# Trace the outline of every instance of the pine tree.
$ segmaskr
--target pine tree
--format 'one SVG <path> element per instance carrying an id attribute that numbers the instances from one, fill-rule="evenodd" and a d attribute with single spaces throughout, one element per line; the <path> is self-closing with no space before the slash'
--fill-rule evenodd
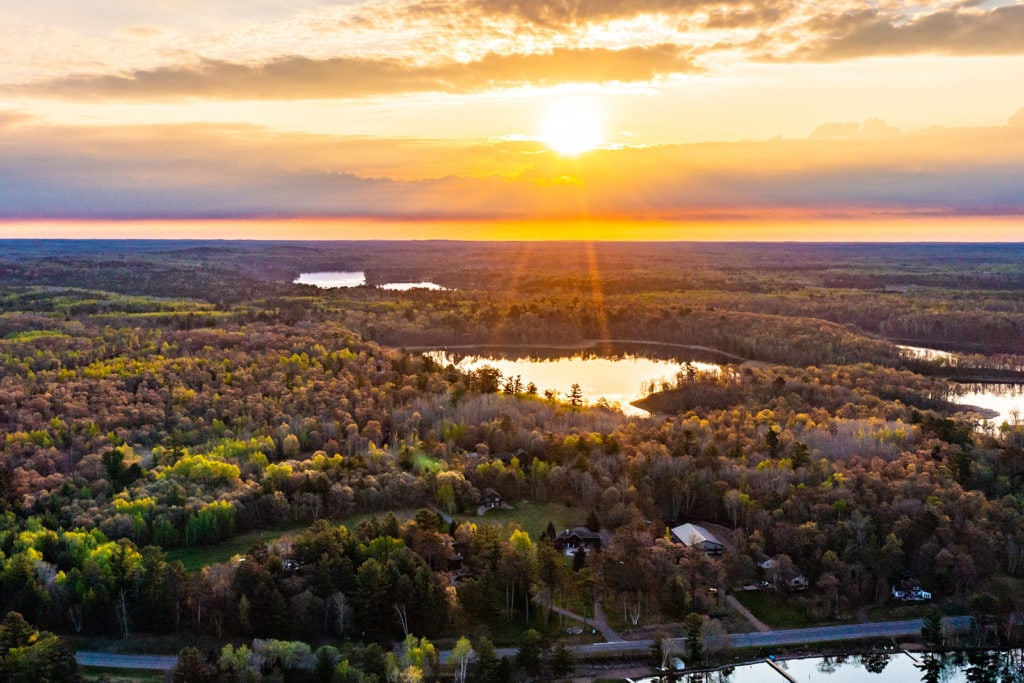
<path id="1" fill-rule="evenodd" d="M 575 671 L 575 666 L 572 654 L 564 643 L 559 643 L 556 647 L 552 656 L 550 667 L 553 675 L 557 678 L 564 678 L 569 676 Z"/>
<path id="2" fill-rule="evenodd" d="M 924 617 L 921 632 L 922 639 L 929 645 L 940 646 L 943 640 L 942 625 L 943 612 L 936 606 L 931 606 Z"/>

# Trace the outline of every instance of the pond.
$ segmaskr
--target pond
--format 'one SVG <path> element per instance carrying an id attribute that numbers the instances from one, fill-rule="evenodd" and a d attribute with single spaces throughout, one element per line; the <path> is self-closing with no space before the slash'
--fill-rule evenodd
<path id="1" fill-rule="evenodd" d="M 961 405 L 978 407 L 998 413 L 995 417 L 988 418 L 988 422 L 997 427 L 1004 422 L 1013 424 L 1024 416 L 1024 385 L 1016 383 L 988 383 L 984 384 L 951 382 L 954 387 L 954 402 Z M 955 353 L 922 347 L 899 345 L 902 350 L 913 357 L 938 360 L 955 358 Z"/>
<path id="2" fill-rule="evenodd" d="M 593 405 L 603 400 L 630 416 L 649 416 L 648 412 L 629 404 L 645 396 L 652 383 L 659 389 L 662 382 L 673 383 L 677 374 L 689 366 L 695 370 L 717 372 L 720 365 L 694 360 L 684 361 L 659 359 L 628 353 L 617 355 L 598 355 L 584 351 L 549 349 L 511 349 L 507 348 L 468 353 L 461 353 L 449 350 L 437 350 L 427 354 L 443 365 L 450 363 L 463 370 L 474 370 L 486 365 L 496 367 L 504 378 L 519 376 L 524 386 L 532 382 L 541 394 L 550 389 L 564 400 L 574 383 L 579 384 L 585 403 Z"/>
<path id="3" fill-rule="evenodd" d="M 750 663 L 712 672 L 698 672 L 673 676 L 671 680 L 680 683 L 786 683 L 791 680 L 801 683 L 964 683 L 970 681 L 986 681 L 1016 683 L 1024 682 L 1022 650 L 1006 651 L 981 651 L 965 653 L 930 653 L 895 651 L 838 657 L 815 657 L 799 659 L 779 660 L 775 663 L 782 673 L 767 662 Z M 669 677 L 637 679 L 636 683 L 648 683 L 669 682 Z"/>
<path id="4" fill-rule="evenodd" d="M 312 285 L 323 289 L 346 288 L 363 286 L 367 284 L 365 271 L 322 271 L 318 272 L 301 273 L 292 283 Z M 421 281 L 417 282 L 393 282 L 376 285 L 383 289 L 397 291 L 406 291 L 414 289 L 443 290 L 448 289 L 433 282 Z"/>

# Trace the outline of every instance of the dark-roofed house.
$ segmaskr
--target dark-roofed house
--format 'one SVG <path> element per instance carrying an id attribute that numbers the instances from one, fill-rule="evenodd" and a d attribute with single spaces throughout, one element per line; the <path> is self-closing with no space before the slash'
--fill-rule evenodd
<path id="1" fill-rule="evenodd" d="M 671 529 L 672 536 L 679 542 L 687 547 L 692 547 L 702 551 L 706 556 L 719 556 L 723 553 L 724 545 L 710 532 L 704 528 L 693 524 L 687 523 Z"/>
<path id="2" fill-rule="evenodd" d="M 486 488 L 482 493 L 482 505 L 486 508 L 494 508 L 501 507 L 504 502 L 502 496 L 492 488 Z"/>
<path id="3" fill-rule="evenodd" d="M 601 538 L 599 533 L 591 531 L 585 527 L 577 527 L 572 529 L 568 529 L 557 534 L 554 540 L 554 545 L 556 549 L 562 552 L 567 556 L 573 556 L 581 547 L 588 551 L 592 549 L 600 549 L 601 545 Z"/>

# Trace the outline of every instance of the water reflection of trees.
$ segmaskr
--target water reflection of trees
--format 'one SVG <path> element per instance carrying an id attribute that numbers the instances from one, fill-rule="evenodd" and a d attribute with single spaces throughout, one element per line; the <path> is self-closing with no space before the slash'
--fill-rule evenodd
<path id="1" fill-rule="evenodd" d="M 942 653 L 925 653 L 915 666 L 922 674 L 921 683 L 941 683 L 954 680 L 956 674 L 962 672 L 966 681 L 970 683 L 1024 683 L 1024 650 L 1017 649 L 1006 651 L 977 650 L 968 652 Z"/>
<path id="2" fill-rule="evenodd" d="M 891 659 L 891 654 L 887 653 L 877 652 L 860 655 L 860 663 L 868 672 L 876 674 L 882 673 L 889 663 Z"/>

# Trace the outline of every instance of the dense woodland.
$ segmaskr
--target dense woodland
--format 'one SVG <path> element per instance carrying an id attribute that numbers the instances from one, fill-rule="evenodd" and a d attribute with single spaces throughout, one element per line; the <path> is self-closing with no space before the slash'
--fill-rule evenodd
<path id="1" fill-rule="evenodd" d="M 12 242 L 0 261 L 0 613 L 16 612 L 35 627 L 59 633 L 126 638 L 138 633 L 171 633 L 229 643 L 214 661 L 196 651 L 183 658 L 191 677 L 251 679 L 275 669 L 330 681 L 439 677 L 435 645 L 469 648 L 458 637 L 474 632 L 477 666 L 454 675 L 487 682 L 567 670 L 565 650 L 548 648 L 559 631 L 549 607 L 601 601 L 625 631 L 697 621 L 707 631 L 726 628 L 728 613 L 715 591 L 769 579 L 758 563 L 774 557 L 778 575 L 807 577 L 809 590 L 787 597 L 822 622 L 884 604 L 895 581 L 912 576 L 936 594 L 945 608 L 1005 625 L 978 638 L 1016 638 L 1008 616 L 1024 607 L 1024 424 L 980 431 L 972 414 L 953 412 L 947 379 L 963 373 L 1016 379 L 1024 367 L 1024 282 L 1020 247 L 783 245 L 383 244 Z M 422 346 L 475 344 L 589 344 L 597 353 L 622 341 L 708 346 L 730 362 L 717 374 L 685 368 L 640 403 L 654 416 L 629 419 L 615 409 L 559 402 L 485 371 L 463 373 L 416 352 Z M 563 505 L 606 539 L 603 549 L 569 559 L 553 548 L 554 526 L 538 537 L 512 527 L 442 517 L 472 515 L 487 488 L 509 501 Z M 190 571 L 166 553 L 221 543 L 249 530 L 303 526 L 288 543 L 253 546 L 243 559 Z M 300 270 L 365 270 L 369 282 L 433 280 L 451 291 L 322 290 L 290 283 Z M 715 560 L 671 541 L 666 529 L 685 520 L 718 525 L 730 549 Z M 926 361 L 905 356 L 892 339 L 971 351 L 956 361 Z M 493 658 L 492 641 L 525 647 L 515 664 Z"/>

